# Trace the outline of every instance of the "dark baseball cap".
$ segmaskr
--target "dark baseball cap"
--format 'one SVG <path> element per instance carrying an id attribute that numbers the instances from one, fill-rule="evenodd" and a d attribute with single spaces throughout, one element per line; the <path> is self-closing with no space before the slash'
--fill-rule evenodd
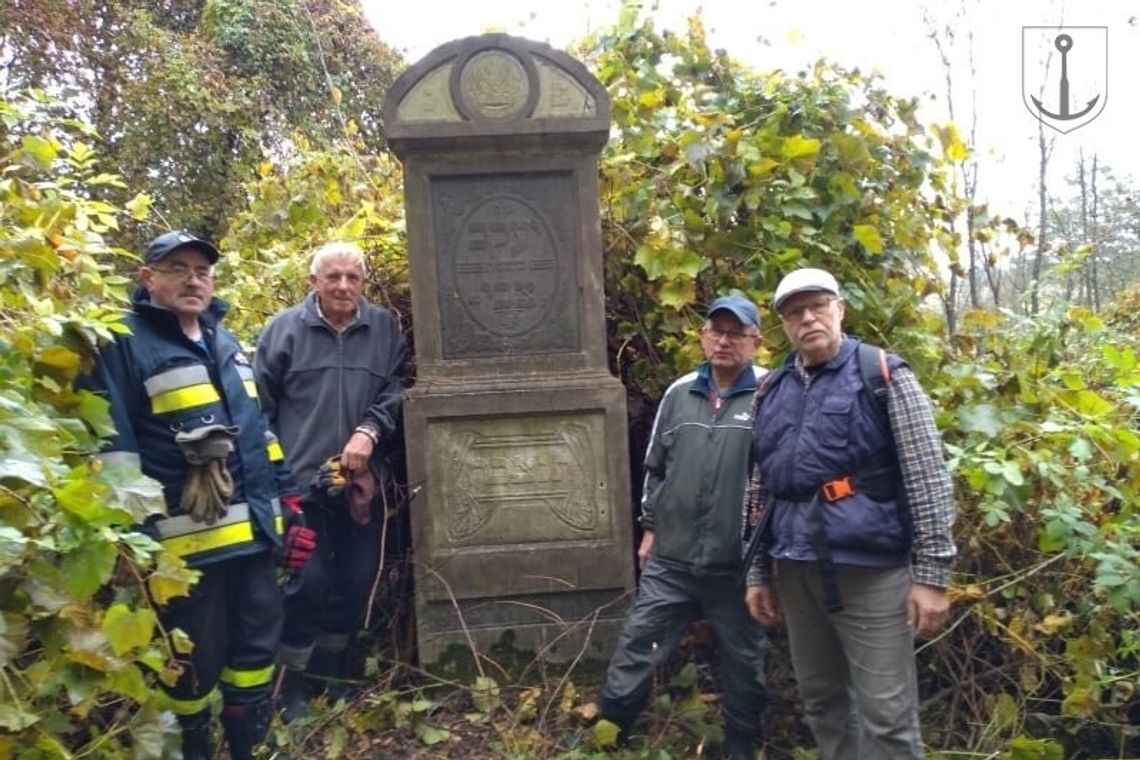
<path id="1" fill-rule="evenodd" d="M 176 250 L 186 248 L 199 251 L 206 256 L 211 264 L 216 263 L 219 258 L 219 252 L 214 245 L 185 231 L 171 231 L 158 236 L 148 244 L 145 253 L 145 263 L 149 265 L 161 260 Z"/>
<path id="2" fill-rule="evenodd" d="M 759 312 L 755 304 L 738 291 L 734 291 L 729 294 L 716 299 L 709 308 L 707 316 L 711 319 L 717 311 L 729 311 L 744 325 L 760 328 Z"/>

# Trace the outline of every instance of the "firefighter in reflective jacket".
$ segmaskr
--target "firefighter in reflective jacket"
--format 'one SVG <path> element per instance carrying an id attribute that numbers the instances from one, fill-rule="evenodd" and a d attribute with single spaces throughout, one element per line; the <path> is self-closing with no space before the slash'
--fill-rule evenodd
<path id="1" fill-rule="evenodd" d="M 219 253 L 212 244 L 181 231 L 158 236 L 147 248 L 131 313 L 124 320 L 130 331 L 102 349 L 94 370 L 81 384 L 107 398 L 116 430 L 100 457 L 132 463 L 163 486 L 168 515 L 152 518 L 139 528 L 202 573 L 190 596 L 173 600 L 160 613 L 165 627 L 185 630 L 195 644 L 176 683 L 168 689 L 171 707 L 181 723 L 183 758 L 210 758 L 210 697 L 217 687 L 222 693 L 221 718 L 232 758 L 248 758 L 265 737 L 271 716 L 270 687 L 284 610 L 275 565 L 299 568 L 313 551 L 314 535 L 303 523 L 298 495 L 280 449 L 260 410 L 253 373 L 236 339 L 219 325 L 228 307 L 213 296 L 213 267 Z"/>

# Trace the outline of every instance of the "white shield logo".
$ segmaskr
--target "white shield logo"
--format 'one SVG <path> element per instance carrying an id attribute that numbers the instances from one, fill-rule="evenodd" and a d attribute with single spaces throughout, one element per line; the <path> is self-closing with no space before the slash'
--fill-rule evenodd
<path id="1" fill-rule="evenodd" d="M 1022 38 L 1022 100 L 1032 115 L 1059 133 L 1068 133 L 1091 122 L 1103 111 L 1107 100 L 1108 27 L 1066 27 L 1023 27 Z"/>

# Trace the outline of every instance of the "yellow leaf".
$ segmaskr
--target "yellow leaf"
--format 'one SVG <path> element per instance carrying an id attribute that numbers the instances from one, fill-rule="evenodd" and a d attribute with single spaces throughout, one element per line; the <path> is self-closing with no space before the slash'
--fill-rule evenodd
<path id="1" fill-rule="evenodd" d="M 757 177 L 764 176 L 780 165 L 779 162 L 771 158 L 765 157 L 759 161 L 751 163 L 747 166 L 747 171 L 750 176 Z"/>
<path id="2" fill-rule="evenodd" d="M 193 640 L 181 629 L 177 628 L 170 631 L 170 638 L 172 647 L 176 653 L 186 655 L 192 653 L 194 646 Z"/>
<path id="3" fill-rule="evenodd" d="M 560 709 L 563 714 L 569 714 L 572 710 L 578 699 L 578 691 L 574 683 L 568 680 L 565 685 L 560 704 Z"/>
<path id="4" fill-rule="evenodd" d="M 875 254 L 882 253 L 884 246 L 882 239 L 877 228 L 871 225 L 855 225 L 853 232 L 855 239 L 869 252 Z"/>
<path id="5" fill-rule="evenodd" d="M 1060 614 L 1047 614 L 1042 621 L 1034 626 L 1035 630 L 1050 636 L 1055 635 L 1066 630 L 1070 627 L 1072 620 L 1071 616 L 1067 611 Z"/>
<path id="6" fill-rule="evenodd" d="M 601 748 L 614 747 L 617 743 L 620 732 L 620 727 L 605 718 L 595 723 L 593 728 L 594 740 L 597 746 Z"/>
<path id="7" fill-rule="evenodd" d="M 72 378 L 76 375 L 80 361 L 79 355 L 73 351 L 62 346 L 54 345 L 46 348 L 42 351 L 38 359 L 39 363 L 55 370 L 67 377 Z"/>
<path id="8" fill-rule="evenodd" d="M 189 595 L 191 584 L 197 580 L 199 573 L 187 567 L 182 559 L 164 551 L 159 554 L 157 565 L 154 571 L 147 580 L 148 588 L 157 604 L 165 604 L 176 597 Z"/>
<path id="9" fill-rule="evenodd" d="M 784 140 L 781 151 L 783 156 L 789 160 L 803 157 L 814 156 L 818 154 L 821 144 L 819 139 L 809 138 L 799 135 L 793 135 Z"/>
<path id="10" fill-rule="evenodd" d="M 587 723 L 594 721 L 597 717 L 599 713 L 599 708 L 596 702 L 589 702 L 573 709 L 572 714 L 579 719 Z"/>
<path id="11" fill-rule="evenodd" d="M 340 106 L 342 99 L 342 91 L 337 86 L 333 85 L 330 89 L 331 98 L 335 106 Z"/>
<path id="12" fill-rule="evenodd" d="M 116 603 L 107 610 L 101 628 L 115 654 L 122 656 L 133 650 L 146 647 L 152 637 L 156 621 L 154 613 L 148 607 L 132 611 L 126 604 Z"/>
<path id="13" fill-rule="evenodd" d="M 514 714 L 516 719 L 521 722 L 527 722 L 535 720 L 538 714 L 538 702 L 541 692 L 536 688 L 529 688 L 520 695 L 518 705 Z"/>

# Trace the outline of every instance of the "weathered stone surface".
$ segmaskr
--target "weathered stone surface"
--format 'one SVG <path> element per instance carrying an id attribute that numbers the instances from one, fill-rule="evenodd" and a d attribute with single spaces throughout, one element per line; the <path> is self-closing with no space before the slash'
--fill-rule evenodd
<path id="1" fill-rule="evenodd" d="M 607 370 L 596 161 L 609 132 L 609 101 L 603 88 L 578 61 L 545 45 L 503 35 L 483 35 L 445 44 L 411 67 L 394 85 L 383 107 L 388 140 L 404 163 L 418 377 L 405 406 L 409 477 L 424 487 L 413 506 L 419 651 L 423 664 L 446 669 L 456 653 L 474 646 L 483 656 L 503 646 L 554 662 L 606 660 L 616 637 L 633 583 L 624 388 Z"/>

